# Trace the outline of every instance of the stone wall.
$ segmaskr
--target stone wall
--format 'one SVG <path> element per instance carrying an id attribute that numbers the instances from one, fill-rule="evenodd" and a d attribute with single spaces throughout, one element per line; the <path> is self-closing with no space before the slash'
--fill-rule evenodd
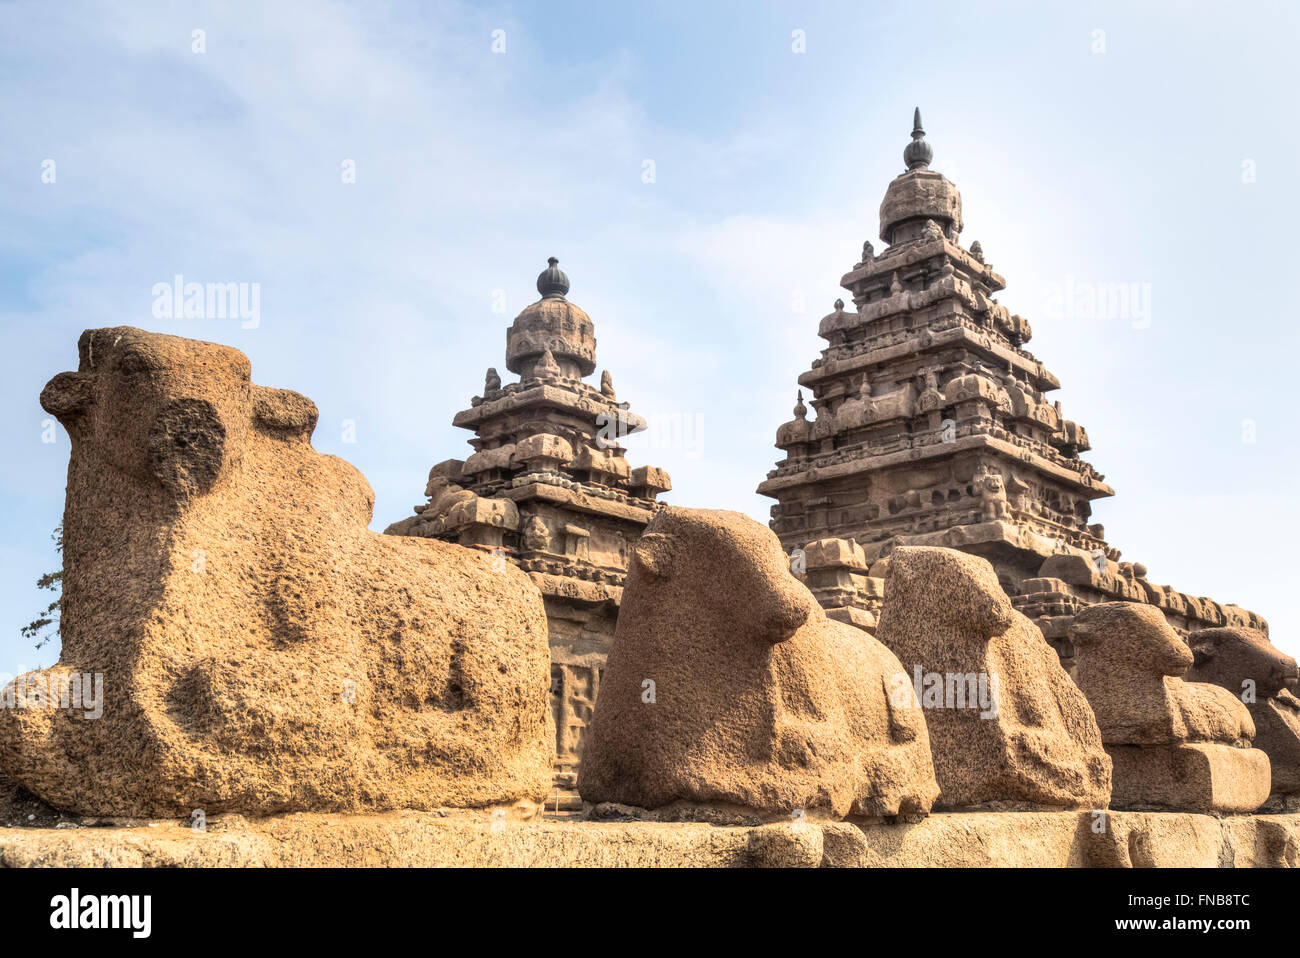
<path id="1" fill-rule="evenodd" d="M 1182 813 L 1109 812 L 1099 831 L 1097 816 L 1087 812 L 935 814 L 921 822 L 860 826 L 849 823 L 779 823 L 733 826 L 636 820 L 503 822 L 488 816 L 393 813 L 377 816 L 304 815 L 258 821 L 214 818 L 204 833 L 173 821 L 95 827 L 31 828 L 0 827 L 0 867 L 547 867 L 551 868 L 624 867 L 1080 868 L 1224 868 L 1300 866 L 1300 815 L 1215 817 Z"/>
<path id="2" fill-rule="evenodd" d="M 1268 623 L 1255 613 L 1234 604 L 1222 604 L 1208 598 L 1191 596 L 1148 580 L 1145 565 L 1089 558 L 1075 554 L 1061 554 L 1045 558 L 1036 575 L 1014 583 L 999 577 L 1015 608 L 1036 624 L 1069 670 L 1074 665 L 1074 652 L 1067 635 L 1076 615 L 1085 607 L 1113 601 L 1130 601 L 1158 607 L 1174 630 L 1185 636 L 1197 630 L 1226 626 L 1251 628 L 1267 634 Z M 812 541 L 792 556 L 792 568 L 799 573 L 823 607 L 836 618 L 873 632 L 882 606 L 888 554 L 871 560 L 866 549 L 854 540 L 831 538 Z"/>

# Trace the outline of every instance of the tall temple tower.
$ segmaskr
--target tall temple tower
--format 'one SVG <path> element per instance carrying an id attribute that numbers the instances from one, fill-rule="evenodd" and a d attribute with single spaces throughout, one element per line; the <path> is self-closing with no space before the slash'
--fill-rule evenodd
<path id="1" fill-rule="evenodd" d="M 1106 547 L 1101 526 L 1090 525 L 1091 500 L 1114 494 L 1098 472 L 1078 455 L 1089 448 L 1086 433 L 1045 396 L 1060 383 L 1023 345 L 1030 337 L 1029 324 L 994 299 L 1006 283 L 984 260 L 979 244 L 961 249 L 962 207 L 958 188 L 930 167 L 932 148 L 925 140 L 918 109 L 904 158 L 908 168 L 889 185 L 880 208 L 880 237 L 889 246 L 877 256 L 866 242 L 861 260 L 841 279 L 857 309 L 847 311 L 839 300 L 818 331 L 829 345 L 798 382 L 811 392 L 817 419 L 808 421 L 801 394 L 795 419 L 779 428 L 776 445 L 787 454 L 757 491 L 777 499 L 771 526 L 790 549 L 824 537 L 854 537 L 873 558 L 892 542 L 949 546 L 984 555 L 993 562 L 1006 587 L 1036 573 L 1043 559 L 1066 547 L 1085 555 Z"/>
<path id="2" fill-rule="evenodd" d="M 536 282 L 541 298 L 518 314 L 506 336 L 506 368 L 521 380 L 504 386 L 495 368 L 488 368 L 483 394 L 453 418 L 454 425 L 474 431 L 468 460 L 448 460 L 433 466 L 425 492 L 430 501 L 415 507 L 415 514 L 385 529 L 390 534 L 433 537 L 492 552 L 526 570 L 543 593 L 550 635 L 553 707 L 556 721 L 556 783 L 570 806 L 578 800 L 574 788 L 584 732 L 598 693 L 600 676 L 613 635 L 630 550 L 657 508 L 656 496 L 672 488 L 667 473 L 653 466 L 629 467 L 618 438 L 646 428 L 646 422 L 617 401 L 610 372 L 603 372 L 599 389 L 582 381 L 596 370 L 594 326 L 588 314 L 566 298 L 570 281 L 553 257 Z"/>
<path id="3" fill-rule="evenodd" d="M 777 500 L 770 524 L 787 549 L 806 549 L 810 583 L 824 604 L 870 610 L 880 594 L 870 568 L 897 544 L 953 547 L 988 558 L 1009 595 L 1054 639 L 1061 639 L 1077 606 L 1117 598 L 1158 602 L 1181 629 L 1234 616 L 1208 600 L 1193 599 L 1146 582 L 1144 566 L 1118 562 L 1119 552 L 1106 543 L 1102 526 L 1090 522 L 1092 500 L 1114 495 L 1101 474 L 1079 456 L 1090 448 L 1085 428 L 1063 417 L 1060 404 L 1046 397 L 1061 384 L 1025 347 L 1031 327 L 994 298 L 1006 284 L 986 261 L 978 241 L 963 249 L 957 241 L 963 227 L 961 193 L 930 165 L 933 156 L 917 111 L 903 158 L 907 169 L 890 183 L 880 207 L 879 235 L 887 247 L 877 255 L 869 241 L 841 284 L 852 294 L 853 310 L 838 301 L 817 332 L 829 344 L 798 381 L 810 394 L 816 417 L 810 422 L 801 390 L 792 419 L 777 429 L 776 445 L 785 455 L 757 490 Z M 874 619 L 841 609 L 843 617 L 869 627 Z"/>

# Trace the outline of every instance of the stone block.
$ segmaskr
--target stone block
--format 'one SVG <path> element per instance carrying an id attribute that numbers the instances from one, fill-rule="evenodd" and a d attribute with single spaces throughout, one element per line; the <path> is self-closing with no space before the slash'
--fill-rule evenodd
<path id="1" fill-rule="evenodd" d="M 1106 745 L 1106 751 L 1113 763 L 1111 806 L 1115 808 L 1176 810 L 1227 814 L 1253 811 L 1263 804 L 1269 794 L 1270 773 L 1268 757 L 1261 750 L 1202 742 L 1160 746 Z"/>

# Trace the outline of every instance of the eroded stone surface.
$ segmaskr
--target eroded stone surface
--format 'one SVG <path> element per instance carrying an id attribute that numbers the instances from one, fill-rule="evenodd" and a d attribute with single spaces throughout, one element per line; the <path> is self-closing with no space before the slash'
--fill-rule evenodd
<path id="1" fill-rule="evenodd" d="M 50 804 L 86 814 L 139 816 L 232 810 L 249 813 L 490 805 L 546 796 L 550 762 L 546 625 L 541 596 L 525 574 L 486 555 L 442 542 L 369 533 L 373 494 L 357 469 L 310 446 L 317 408 L 304 396 L 251 383 L 249 359 L 233 348 L 121 327 L 84 332 L 78 372 L 57 375 L 42 392 L 42 405 L 65 425 L 72 439 L 64 529 L 62 655 L 56 667 L 19 677 L 4 691 L 14 707 L 0 708 L 0 770 Z M 84 678 L 87 693 L 102 678 L 101 713 L 42 700 Z"/>
<path id="2" fill-rule="evenodd" d="M 1113 806 L 1117 808 L 1198 810 L 1217 813 L 1249 812 L 1261 807 L 1269 796 L 1270 768 L 1268 757 L 1260 750 L 1209 742 L 1186 742 L 1169 745 L 1106 745 L 1113 767 Z"/>
<path id="3" fill-rule="evenodd" d="M 1081 832 L 1085 864 L 1092 867 L 1151 868 L 1159 867 L 1212 868 L 1225 865 L 1226 847 L 1230 836 L 1226 830 L 1227 820 L 1204 815 L 1153 812 L 1107 811 L 1103 817 L 1090 816 Z"/>
<path id="4" fill-rule="evenodd" d="M 1037 629 L 1010 605 L 988 561 L 949 549 L 900 547 L 891 554 L 877 638 L 892 650 L 920 690 L 943 808 L 968 807 L 992 802 L 1104 808 L 1110 793 L 1110 767 L 1091 709 Z"/>
<path id="5" fill-rule="evenodd" d="M 630 548 L 653 516 L 657 497 L 672 488 L 667 472 L 652 466 L 630 467 L 620 441 L 648 425 L 617 399 L 610 371 L 603 371 L 599 389 L 582 381 L 596 370 L 594 324 L 584 310 L 566 298 L 570 282 L 554 258 L 536 281 L 541 298 L 521 311 L 506 334 L 507 369 L 521 378 L 505 385 L 494 367 L 487 371 L 483 393 L 453 419 L 455 425 L 474 431 L 474 454 L 465 460 L 448 460 L 433 466 L 425 492 L 429 502 L 416 506 L 414 515 L 388 526 L 388 534 L 439 538 L 490 552 L 528 572 L 542 592 L 549 625 L 555 741 L 555 782 L 570 810 L 580 806 L 574 787 L 587 726 L 599 691 L 605 658 L 613 638 Z"/>
<path id="6" fill-rule="evenodd" d="M 0 866 L 166 866 L 527 867 L 1296 867 L 1300 862 L 1300 815 L 1214 817 L 1181 813 L 1111 812 L 1100 822 L 1091 812 L 1063 812 L 939 813 L 917 822 L 871 824 L 787 822 L 762 826 L 724 827 L 702 823 L 505 821 L 490 814 L 405 812 L 360 816 L 304 814 L 252 821 L 218 815 L 203 833 L 170 820 L 125 828 L 0 828 Z"/>
<path id="7" fill-rule="evenodd" d="M 1164 808 L 1193 811 L 1240 812 L 1256 809 L 1269 797 L 1269 761 L 1263 752 L 1249 748 L 1256 729 L 1246 706 L 1230 692 L 1217 685 L 1184 681 L 1181 676 L 1193 665 L 1193 653 L 1155 607 L 1130 601 L 1095 605 L 1079 613 L 1069 630 L 1076 657 L 1076 678 L 1093 709 L 1108 751 L 1115 765 L 1112 801 L 1113 807 Z"/>
<path id="8" fill-rule="evenodd" d="M 829 619 L 795 577 L 773 533 L 739 513 L 666 507 L 657 515 L 634 550 L 617 631 L 580 770 L 579 789 L 584 800 L 653 808 L 680 802 L 731 804 L 781 815 L 879 817 L 928 812 L 937 794 L 925 725 L 908 685 L 897 660 L 885 647 L 857 629 Z"/>
<path id="9" fill-rule="evenodd" d="M 1190 681 L 1211 683 L 1222 687 L 1244 702 L 1256 727 L 1253 746 L 1268 755 L 1271 766 L 1272 793 L 1278 796 L 1300 793 L 1300 699 L 1294 694 L 1299 674 L 1295 660 L 1275 647 L 1263 632 L 1241 627 L 1226 627 L 1194 632 L 1187 638 L 1194 656 L 1194 664 L 1185 676 Z"/>

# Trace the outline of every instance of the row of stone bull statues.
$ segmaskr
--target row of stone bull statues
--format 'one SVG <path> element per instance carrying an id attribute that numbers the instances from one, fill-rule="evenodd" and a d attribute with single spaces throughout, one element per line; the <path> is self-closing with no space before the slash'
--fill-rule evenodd
<path id="1" fill-rule="evenodd" d="M 247 357 L 227 347 L 120 327 L 83 333 L 78 371 L 56 375 L 40 398 L 73 439 L 66 503 L 62 657 L 54 668 L 21 676 L 4 690 L 0 719 L 0 772 L 56 808 L 81 814 L 145 817 L 233 811 L 252 814 L 487 806 L 544 801 L 550 784 L 552 741 L 546 623 L 541 597 L 526 575 L 500 559 L 436 540 L 371 534 L 372 492 L 355 468 L 310 446 L 317 410 L 305 396 L 252 384 Z M 1183 640 L 1153 607 L 1121 602 L 1092 607 L 1075 618 L 1076 678 L 1070 678 L 1035 626 L 1014 609 L 985 560 L 947 549 L 899 548 L 888 558 L 883 612 L 875 635 L 826 617 L 768 529 L 738 513 L 663 507 L 635 547 L 614 642 L 580 768 L 579 790 L 586 801 L 691 817 L 704 807 L 764 815 L 873 819 L 924 815 L 934 808 L 1154 808 L 1223 813 L 1282 807 L 1300 787 L 1300 736 L 1295 663 L 1251 629 L 1210 629 Z M 68 699 L 90 675 L 103 677 L 99 715 Z"/>

